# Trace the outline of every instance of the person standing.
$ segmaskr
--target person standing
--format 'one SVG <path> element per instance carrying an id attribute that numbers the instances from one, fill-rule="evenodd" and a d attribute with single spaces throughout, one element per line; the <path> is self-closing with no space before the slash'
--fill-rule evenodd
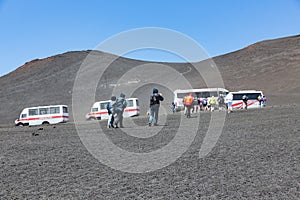
<path id="1" fill-rule="evenodd" d="M 114 128 L 113 124 L 114 122 L 114 114 L 112 105 L 113 105 L 116 100 L 116 96 L 112 96 L 111 99 L 111 101 L 107 103 L 107 107 L 106 107 L 108 112 L 108 116 L 109 115 L 107 127 L 110 128 Z"/>
<path id="2" fill-rule="evenodd" d="M 210 109 L 211 112 L 214 111 L 216 106 L 217 102 L 214 96 L 212 96 L 209 101 Z"/>
<path id="3" fill-rule="evenodd" d="M 148 125 L 151 126 L 152 124 L 152 122 L 154 122 L 154 126 L 157 126 L 158 124 L 158 116 L 160 104 L 160 101 L 163 101 L 164 99 L 161 93 L 158 93 L 158 89 L 154 88 L 153 90 L 153 94 L 150 97 L 150 115 Z"/>
<path id="4" fill-rule="evenodd" d="M 172 103 L 172 107 L 170 108 L 172 108 L 172 112 L 175 113 L 176 111 L 176 105 L 173 101 Z"/>
<path id="5" fill-rule="evenodd" d="M 262 98 L 262 104 L 264 108 L 266 106 L 266 102 L 267 100 L 265 94 Z"/>
<path id="6" fill-rule="evenodd" d="M 257 98 L 257 99 L 259 103 L 260 108 L 262 108 L 262 103 L 263 99 L 262 95 L 259 95 Z"/>
<path id="7" fill-rule="evenodd" d="M 199 102 L 197 97 L 195 97 L 193 103 L 193 108 L 194 106 L 193 111 L 193 113 L 197 113 L 200 112 L 200 107 Z"/>
<path id="8" fill-rule="evenodd" d="M 247 110 L 248 104 L 248 97 L 245 95 L 243 95 L 242 100 L 243 100 L 244 108 L 245 109 Z"/>
<path id="9" fill-rule="evenodd" d="M 119 128 L 118 124 L 119 126 L 120 124 L 120 128 L 123 128 L 123 114 L 124 110 L 127 106 L 127 103 L 125 98 L 125 94 L 121 93 L 120 95 L 112 105 L 113 109 L 113 113 L 116 114 L 115 127 L 115 128 Z"/>
<path id="10" fill-rule="evenodd" d="M 221 95 L 219 96 L 217 102 L 218 100 L 218 107 L 220 111 L 225 109 L 225 102 L 223 94 L 219 94 Z"/>
<path id="11" fill-rule="evenodd" d="M 227 106 L 227 111 L 229 114 L 232 110 L 233 93 L 232 95 L 232 93 L 228 93 L 225 98 L 225 102 Z"/>
<path id="12" fill-rule="evenodd" d="M 187 118 L 190 118 L 191 116 L 191 109 L 193 105 L 194 99 L 192 94 L 191 92 L 188 96 L 184 97 L 184 104 L 187 110 L 186 109 L 186 114 Z"/>

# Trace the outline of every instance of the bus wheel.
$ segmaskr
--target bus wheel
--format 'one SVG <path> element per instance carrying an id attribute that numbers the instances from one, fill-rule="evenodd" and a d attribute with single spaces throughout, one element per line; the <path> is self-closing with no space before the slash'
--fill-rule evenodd
<path id="1" fill-rule="evenodd" d="M 41 124 L 46 125 L 48 125 L 51 124 L 47 121 L 45 121 Z"/>

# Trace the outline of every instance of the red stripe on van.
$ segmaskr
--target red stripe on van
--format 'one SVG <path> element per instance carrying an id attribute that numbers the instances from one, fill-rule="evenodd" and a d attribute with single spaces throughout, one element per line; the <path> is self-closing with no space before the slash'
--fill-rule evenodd
<path id="1" fill-rule="evenodd" d="M 125 109 L 125 112 L 129 112 L 138 111 L 140 110 L 137 108 L 133 108 L 131 109 Z"/>

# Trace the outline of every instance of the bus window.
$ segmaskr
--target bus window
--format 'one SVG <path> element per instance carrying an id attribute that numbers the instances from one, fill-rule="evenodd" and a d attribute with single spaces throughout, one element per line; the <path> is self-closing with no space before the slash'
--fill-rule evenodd
<path id="1" fill-rule="evenodd" d="M 60 112 L 60 107 L 50 107 L 50 114 L 59 114 Z"/>
<path id="2" fill-rule="evenodd" d="M 219 96 L 218 95 L 218 93 L 216 92 L 210 92 L 210 97 L 214 96 L 215 97 Z"/>
<path id="3" fill-rule="evenodd" d="M 29 109 L 29 116 L 39 115 L 38 114 L 38 109 Z"/>
<path id="4" fill-rule="evenodd" d="M 177 98 L 183 98 L 188 95 L 190 94 L 188 93 L 177 93 Z"/>
<path id="5" fill-rule="evenodd" d="M 49 108 L 39 108 L 39 115 L 44 115 L 49 114 Z"/>
<path id="6" fill-rule="evenodd" d="M 67 107 L 63 107 L 63 113 L 68 113 L 68 108 Z"/>

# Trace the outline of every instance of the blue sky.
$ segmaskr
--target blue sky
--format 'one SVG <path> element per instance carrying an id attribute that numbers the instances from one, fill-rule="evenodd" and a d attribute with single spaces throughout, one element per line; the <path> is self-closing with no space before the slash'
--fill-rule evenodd
<path id="1" fill-rule="evenodd" d="M 114 35 L 127 30 L 145 27 L 158 27 L 171 29 L 183 33 L 197 41 L 207 51 L 210 56 L 216 56 L 237 50 L 259 41 L 300 34 L 300 0 L 192 0 L 188 1 L 136 0 L 119 1 L 113 0 L 93 0 L 89 1 L 71 0 L 0 0 L 0 24 L 1 28 L 0 37 L 0 76 L 12 71 L 27 62 L 37 58 L 43 58 L 69 51 L 93 49 L 104 40 Z M 178 57 L 161 51 L 153 51 L 146 50 L 127 55 L 137 59 L 163 61 L 180 61 Z"/>

